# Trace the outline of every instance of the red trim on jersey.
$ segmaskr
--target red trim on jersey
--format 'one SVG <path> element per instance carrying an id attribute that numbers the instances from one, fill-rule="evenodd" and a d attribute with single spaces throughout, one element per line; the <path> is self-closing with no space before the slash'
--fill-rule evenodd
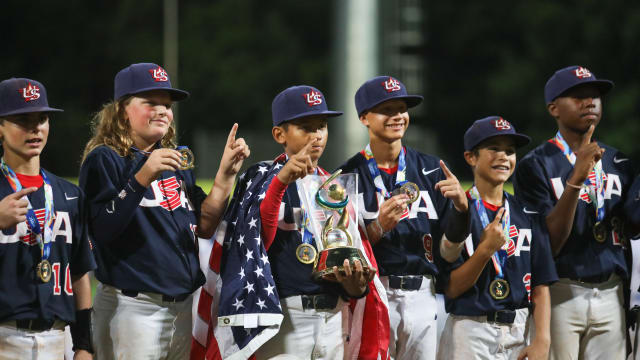
<path id="1" fill-rule="evenodd" d="M 487 209 L 495 212 L 499 210 L 502 206 L 497 206 L 489 203 L 482 199 L 484 207 Z M 470 193 L 470 190 L 468 190 L 464 193 L 466 193 L 468 199 L 471 200 L 472 200 Z"/>
<path id="2" fill-rule="evenodd" d="M 23 188 L 31 187 L 35 187 L 39 188 L 43 185 L 44 181 L 41 174 L 35 175 L 26 175 L 18 173 L 16 173 L 16 175 L 21 184 Z"/>
<path id="3" fill-rule="evenodd" d="M 264 244 L 265 250 L 268 250 L 270 246 L 273 242 L 277 231 L 279 210 L 281 202 L 288 185 L 281 182 L 277 176 L 275 176 L 268 188 L 264 198 L 260 205 L 261 227 L 261 233 Z"/>
<path id="4" fill-rule="evenodd" d="M 390 175 L 392 175 L 397 172 L 398 168 L 398 165 L 395 166 L 391 168 L 388 168 L 378 167 L 378 169 L 387 173 Z"/>

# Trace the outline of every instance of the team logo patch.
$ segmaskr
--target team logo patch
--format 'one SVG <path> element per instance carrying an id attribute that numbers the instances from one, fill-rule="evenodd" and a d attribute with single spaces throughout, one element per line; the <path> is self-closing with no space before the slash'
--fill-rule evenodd
<path id="1" fill-rule="evenodd" d="M 303 94 L 303 97 L 309 106 L 314 106 L 322 104 L 322 94 L 313 90 L 307 94 Z"/>
<path id="2" fill-rule="evenodd" d="M 149 71 L 156 82 L 164 82 L 168 81 L 168 75 L 167 73 L 162 67 L 158 66 L 158 68 L 154 69 L 150 69 Z"/>
<path id="3" fill-rule="evenodd" d="M 582 79 L 586 78 L 590 78 L 592 76 L 591 72 L 587 69 L 583 67 L 580 67 L 576 69 L 575 68 L 574 72 L 576 76 L 577 77 Z"/>
<path id="4" fill-rule="evenodd" d="M 425 251 L 425 256 L 428 261 L 432 263 L 433 263 L 433 242 L 432 238 L 430 234 L 424 234 L 422 240 L 423 240 L 423 244 Z"/>
<path id="5" fill-rule="evenodd" d="M 157 181 L 160 191 L 164 197 L 164 200 L 160 202 L 160 206 L 167 210 L 173 211 L 174 210 L 181 206 L 180 189 L 180 185 L 174 175 L 170 178 Z"/>
<path id="6" fill-rule="evenodd" d="M 401 90 L 401 87 L 399 81 L 391 77 L 388 80 L 382 83 L 383 86 L 388 93 Z"/>
<path id="7" fill-rule="evenodd" d="M 29 82 L 27 87 L 18 90 L 21 94 L 25 101 L 26 102 L 32 101 L 36 100 L 40 98 L 40 90 L 38 86 L 34 86 Z"/>
<path id="8" fill-rule="evenodd" d="M 511 129 L 511 127 L 510 123 L 502 118 L 501 118 L 494 121 L 494 126 L 499 130 L 507 130 Z"/>
<path id="9" fill-rule="evenodd" d="M 20 241 L 30 246 L 36 245 L 37 243 L 37 238 L 35 233 L 29 228 L 28 231 L 27 235 L 22 236 L 20 237 Z M 38 209 L 34 211 L 36 215 L 40 228 L 42 229 L 44 228 L 45 210 L 46 209 Z M 29 223 L 27 221 L 27 227 Z"/>

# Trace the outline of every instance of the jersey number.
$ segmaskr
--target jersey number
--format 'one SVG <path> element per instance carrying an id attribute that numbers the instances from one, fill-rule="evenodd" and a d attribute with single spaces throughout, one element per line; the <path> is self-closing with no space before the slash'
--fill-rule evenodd
<path id="1" fill-rule="evenodd" d="M 60 295 L 61 293 L 60 272 L 61 264 L 56 262 L 52 266 L 53 275 L 54 279 L 54 286 L 53 291 L 54 295 Z M 64 292 L 68 295 L 73 295 L 72 284 L 69 265 L 67 263 L 65 270 L 64 288 Z"/>

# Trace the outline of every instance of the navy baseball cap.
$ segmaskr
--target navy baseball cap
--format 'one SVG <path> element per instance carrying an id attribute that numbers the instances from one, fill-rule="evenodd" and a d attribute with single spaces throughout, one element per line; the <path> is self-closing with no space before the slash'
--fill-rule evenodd
<path id="1" fill-rule="evenodd" d="M 37 81 L 25 78 L 11 78 L 0 82 L 0 116 L 6 116 L 37 112 L 61 112 L 64 110 L 49 107 L 46 90 L 43 84 Z"/>
<path id="2" fill-rule="evenodd" d="M 168 74 L 163 68 L 156 64 L 152 63 L 137 63 L 129 66 L 123 69 L 116 74 L 114 82 L 114 99 L 118 100 L 125 96 L 153 90 L 163 90 L 168 92 L 173 100 L 177 101 L 185 99 L 189 96 L 189 93 L 183 90 L 173 88 Z"/>
<path id="3" fill-rule="evenodd" d="M 546 103 L 549 104 L 568 90 L 578 85 L 589 83 L 595 85 L 599 90 L 601 95 L 605 95 L 607 93 L 613 88 L 614 84 L 612 81 L 603 79 L 597 79 L 595 75 L 586 68 L 579 66 L 569 66 L 557 71 L 550 77 L 545 86 L 544 91 L 544 95 Z"/>
<path id="4" fill-rule="evenodd" d="M 498 136 L 509 136 L 514 139 L 517 147 L 521 147 L 526 145 L 531 141 L 530 137 L 523 134 L 517 133 L 515 129 L 511 123 L 499 116 L 491 116 L 478 120 L 477 119 L 465 133 L 464 138 L 464 143 L 465 151 L 470 151 L 480 143 L 490 138 Z"/>
<path id="5" fill-rule="evenodd" d="M 328 110 L 324 96 L 320 90 L 311 86 L 303 85 L 289 87 L 282 91 L 275 97 L 272 103 L 272 114 L 273 126 L 277 126 L 285 122 L 303 117 L 317 115 L 325 115 L 330 117 L 341 116 L 343 112 Z"/>
<path id="6" fill-rule="evenodd" d="M 418 105 L 423 101 L 423 97 L 419 95 L 409 95 L 404 84 L 391 76 L 379 76 L 365 82 L 357 91 L 355 95 L 355 104 L 359 117 L 366 111 L 385 101 L 393 99 L 401 99 L 405 101 L 409 109 Z"/>

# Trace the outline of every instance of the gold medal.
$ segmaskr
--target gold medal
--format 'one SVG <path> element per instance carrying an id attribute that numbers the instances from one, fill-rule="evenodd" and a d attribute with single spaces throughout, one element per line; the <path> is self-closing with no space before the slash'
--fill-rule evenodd
<path id="1" fill-rule="evenodd" d="M 489 288 L 490 296 L 496 300 L 503 300 L 509 295 L 510 291 L 510 287 L 508 282 L 504 279 L 494 279 L 490 284 Z"/>
<path id="2" fill-rule="evenodd" d="M 593 227 L 593 234 L 596 241 L 602 243 L 606 240 L 606 231 L 607 233 L 606 227 L 603 222 L 596 222 L 594 226 Z"/>
<path id="3" fill-rule="evenodd" d="M 400 194 L 406 194 L 409 198 L 409 202 L 407 203 L 412 203 L 418 200 L 420 196 L 420 190 L 416 183 L 410 182 L 405 182 L 401 187 L 396 189 L 392 191 L 391 195 L 394 196 Z"/>
<path id="4" fill-rule="evenodd" d="M 49 260 L 43 260 L 37 265 L 36 269 L 36 273 L 39 278 L 40 278 L 42 282 L 46 283 L 51 279 L 52 271 L 51 264 L 47 261 Z"/>
<path id="5" fill-rule="evenodd" d="M 317 254 L 317 250 L 313 246 L 309 244 L 303 243 L 298 246 L 296 250 L 296 257 L 301 263 L 306 264 L 313 264 L 316 260 Z"/>
<path id="6" fill-rule="evenodd" d="M 180 165 L 180 169 L 183 170 L 193 169 L 194 167 L 195 158 L 193 153 L 190 149 L 186 147 L 183 147 L 176 150 L 180 153 L 181 157 Z"/>

